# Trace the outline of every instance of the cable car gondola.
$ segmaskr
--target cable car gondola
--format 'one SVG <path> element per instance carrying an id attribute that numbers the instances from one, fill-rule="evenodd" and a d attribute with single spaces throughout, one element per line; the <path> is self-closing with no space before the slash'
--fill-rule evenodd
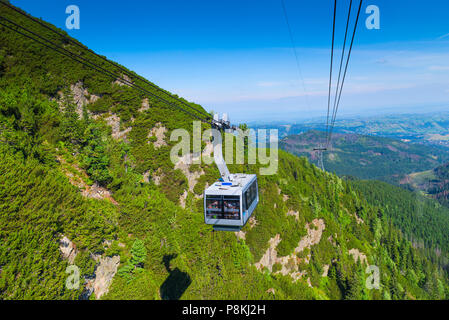
<path id="1" fill-rule="evenodd" d="M 214 159 L 221 175 L 220 179 L 204 191 L 204 215 L 205 223 L 213 226 L 214 230 L 219 231 L 238 231 L 245 226 L 255 209 L 259 201 L 258 190 L 257 175 L 253 174 L 230 174 L 222 154 L 222 148 L 221 139 L 214 139 Z M 222 122 L 215 118 L 215 123 L 222 123 L 216 127 L 221 129 L 225 129 L 229 127 L 229 122 L 224 115 Z"/>
<path id="2" fill-rule="evenodd" d="M 215 183 L 206 190 L 204 195 L 205 219 L 205 223 L 214 226 L 214 230 L 223 231 L 238 231 L 245 225 L 257 206 L 259 200 L 258 193 L 257 176 L 254 174 L 235 174 L 231 176 L 232 182 L 223 182 L 219 181 Z"/>

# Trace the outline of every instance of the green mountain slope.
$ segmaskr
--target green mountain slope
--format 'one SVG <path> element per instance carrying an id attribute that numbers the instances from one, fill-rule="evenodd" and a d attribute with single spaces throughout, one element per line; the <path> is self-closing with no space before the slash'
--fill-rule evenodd
<path id="1" fill-rule="evenodd" d="M 343 134 L 335 133 L 333 137 L 332 148 L 324 154 L 323 160 L 326 170 L 342 175 L 349 175 L 363 179 L 377 179 L 398 184 L 405 175 L 414 172 L 428 170 L 447 161 L 449 157 L 449 152 L 436 147 L 407 143 L 388 138 L 350 134 Z M 310 131 L 299 135 L 289 136 L 281 140 L 280 147 L 289 152 L 302 156 L 306 156 L 314 163 L 318 163 L 318 153 L 312 150 L 325 140 L 325 133 L 318 131 Z"/>
<path id="2" fill-rule="evenodd" d="M 428 195 L 428 196 L 437 200 L 442 204 L 449 208 L 449 164 L 444 164 L 432 170 L 425 171 L 421 172 L 416 172 L 408 175 L 400 182 L 405 186 L 413 190 L 419 190 L 423 192 Z"/>
<path id="3" fill-rule="evenodd" d="M 5 299 L 304 299 L 410 299 L 449 298 L 446 272 L 413 246 L 381 211 L 352 190 L 351 186 L 334 175 L 322 172 L 303 158 L 280 151 L 278 174 L 270 176 L 259 176 L 260 204 L 249 224 L 239 233 L 214 232 L 203 221 L 202 191 L 218 177 L 218 170 L 212 165 L 174 166 L 168 157 L 173 144 L 169 138 L 173 129 L 184 128 L 192 132 L 192 119 L 109 79 L 101 76 L 0 26 L 0 298 Z M 0 5 L 0 13 L 72 50 L 76 48 Z M 380 271 L 380 288 L 368 289 L 365 284 L 371 274 L 365 272 L 368 265 L 376 265 Z M 67 285 L 69 264 L 79 267 L 81 279 L 78 289 Z M 261 165 L 230 165 L 231 172 L 258 173 Z"/>
<path id="4" fill-rule="evenodd" d="M 443 265 L 447 264 L 447 252 L 449 252 L 449 239 L 447 236 L 449 233 L 449 209 L 441 205 L 437 201 L 428 198 L 418 192 L 412 192 L 408 190 L 379 181 L 351 181 L 351 185 L 363 195 L 371 205 L 378 206 L 383 213 L 396 227 L 400 228 L 406 237 L 411 240 L 415 247 L 424 248 L 434 252 L 430 256 L 434 259 L 440 258 Z"/>

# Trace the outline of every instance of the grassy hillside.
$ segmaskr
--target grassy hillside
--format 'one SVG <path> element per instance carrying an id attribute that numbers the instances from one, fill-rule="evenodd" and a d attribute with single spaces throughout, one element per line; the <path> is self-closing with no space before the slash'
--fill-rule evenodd
<path id="1" fill-rule="evenodd" d="M 371 205 L 348 184 L 334 175 L 322 172 L 306 160 L 281 151 L 279 155 L 279 172 L 274 176 L 259 176 L 260 203 L 250 223 L 239 233 L 214 232 L 203 221 L 202 191 L 219 177 L 214 165 L 175 166 L 168 158 L 173 143 L 168 140 L 173 129 L 182 128 L 192 131 L 192 119 L 109 79 L 101 76 L 0 26 L 0 298 L 5 299 L 209 299 L 441 299 L 449 298 L 449 286 L 445 271 L 416 249 L 376 206 Z M 72 50 L 76 48 L 1 6 L 0 13 Z M 72 290 L 66 286 L 66 267 L 73 264 L 80 268 L 82 280 L 78 289 Z M 369 290 L 365 285 L 368 275 L 364 272 L 369 263 L 380 268 L 380 288 Z M 259 173 L 260 165 L 231 165 L 231 172 Z M 109 286 L 98 288 L 96 280 L 101 277 Z M 61 246 L 61 238 L 70 241 L 69 250 Z"/>
<path id="2" fill-rule="evenodd" d="M 350 134 L 341 134 L 337 133 L 333 135 L 332 148 L 324 154 L 323 160 L 326 170 L 342 175 L 348 175 L 364 179 L 375 179 L 398 183 L 405 175 L 414 172 L 428 170 L 449 160 L 449 152 L 435 147 L 417 144 L 411 144 L 388 138 Z M 325 140 L 325 133 L 320 131 L 310 131 L 299 135 L 288 136 L 281 141 L 280 147 L 289 152 L 302 156 L 307 156 L 312 162 L 317 163 L 318 159 L 318 153 L 312 150 Z"/>

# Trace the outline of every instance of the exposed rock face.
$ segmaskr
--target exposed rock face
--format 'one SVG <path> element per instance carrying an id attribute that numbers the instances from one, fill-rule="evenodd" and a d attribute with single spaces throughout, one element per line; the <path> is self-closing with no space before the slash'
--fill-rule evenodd
<path id="1" fill-rule="evenodd" d="M 357 224 L 363 224 L 364 222 L 365 221 L 361 218 L 355 213 L 354 212 L 354 216 L 356 220 Z"/>
<path id="2" fill-rule="evenodd" d="M 114 83 L 115 84 L 121 86 L 131 86 L 129 85 L 132 84 L 134 84 L 131 78 L 124 74 L 122 74 L 121 78 L 116 80 Z M 127 83 L 131 83 L 130 84 L 129 84 Z M 125 81 L 122 81 L 123 80 Z"/>
<path id="3" fill-rule="evenodd" d="M 151 130 L 148 136 L 148 138 L 154 136 L 156 137 L 156 141 L 153 144 L 156 149 L 158 149 L 163 146 L 166 146 L 167 144 L 165 141 L 165 134 L 167 131 L 167 130 L 161 123 L 157 123 L 155 127 Z"/>
<path id="4" fill-rule="evenodd" d="M 75 164 L 68 164 L 63 157 L 58 156 L 57 159 L 61 164 L 69 166 L 76 172 L 76 176 L 69 170 L 63 168 L 62 171 L 68 178 L 71 184 L 77 187 L 81 190 L 81 193 L 84 197 L 98 199 L 104 199 L 108 200 L 115 205 L 119 204 L 114 200 L 110 191 L 96 184 L 89 186 L 85 181 L 88 177 L 85 171 L 80 168 Z"/>
<path id="5" fill-rule="evenodd" d="M 352 249 L 348 251 L 349 254 L 353 256 L 355 262 L 357 262 L 359 259 L 362 264 L 368 264 L 367 256 L 361 252 L 357 249 Z"/>
<path id="6" fill-rule="evenodd" d="M 158 171 L 153 173 L 152 176 L 150 173 L 150 171 L 145 172 L 143 175 L 143 181 L 147 183 L 151 182 L 150 181 L 150 174 L 151 176 L 151 180 L 157 185 L 160 185 L 161 181 L 163 177 L 163 174 L 160 168 Z"/>
<path id="7" fill-rule="evenodd" d="M 256 268 L 260 269 L 261 270 L 265 267 L 267 267 L 270 271 L 271 273 L 273 265 L 278 262 L 277 252 L 276 249 L 277 245 L 280 243 L 281 239 L 279 234 L 275 234 L 277 235 L 275 237 L 270 239 L 269 242 L 269 247 L 266 252 L 262 257 L 260 261 L 255 264 Z"/>
<path id="8" fill-rule="evenodd" d="M 322 277 L 327 277 L 329 269 L 330 266 L 328 265 L 324 265 L 323 268 L 323 272 Z"/>
<path id="9" fill-rule="evenodd" d="M 163 174 L 158 171 L 158 172 L 152 175 L 152 179 L 156 185 L 160 185 L 161 181 L 163 177 Z"/>
<path id="10" fill-rule="evenodd" d="M 195 185 L 197 184 L 198 180 L 201 176 L 205 174 L 204 170 L 192 172 L 190 170 L 191 165 L 195 160 L 199 160 L 199 155 L 195 156 L 193 153 L 182 156 L 184 157 L 179 158 L 175 165 L 174 169 L 178 169 L 182 171 L 186 178 L 187 178 L 189 187 L 189 191 L 193 193 Z M 212 143 L 208 142 L 203 152 L 202 153 L 202 157 L 210 157 L 213 151 L 213 147 Z"/>
<path id="11" fill-rule="evenodd" d="M 275 295 L 275 289 L 273 288 L 271 288 L 267 290 L 266 293 L 270 293 L 274 295 Z"/>
<path id="12" fill-rule="evenodd" d="M 299 220 L 299 212 L 297 211 L 290 210 L 287 212 L 287 216 L 294 216 L 296 220 Z"/>
<path id="13" fill-rule="evenodd" d="M 312 284 L 311 283 L 310 278 L 307 278 L 307 283 L 310 288 L 312 288 Z"/>
<path id="14" fill-rule="evenodd" d="M 183 195 L 180 196 L 180 206 L 185 209 L 186 205 L 186 201 L 188 194 L 188 192 L 186 191 L 184 191 Z"/>
<path id="15" fill-rule="evenodd" d="M 260 270 L 266 267 L 272 272 L 274 264 L 278 263 L 283 267 L 278 272 L 284 275 L 290 275 L 295 281 L 303 277 L 307 273 L 304 271 L 300 271 L 298 268 L 299 263 L 304 259 L 297 258 L 297 254 L 301 252 L 306 248 L 310 249 L 314 245 L 318 244 L 321 240 L 322 234 L 325 228 L 324 220 L 320 219 L 315 219 L 311 222 L 316 227 L 311 229 L 310 224 L 306 224 L 307 231 L 307 235 L 301 239 L 297 247 L 296 247 L 291 255 L 283 257 L 278 257 L 276 248 L 281 240 L 279 233 L 268 241 L 270 245 L 266 252 L 262 257 L 260 261 L 254 265 Z M 310 253 L 304 260 L 307 264 L 310 260 Z"/>
<path id="16" fill-rule="evenodd" d="M 141 108 L 137 111 L 142 112 L 140 113 L 147 111 L 145 110 L 149 110 L 150 107 L 148 98 L 145 98 L 142 102 Z"/>
<path id="17" fill-rule="evenodd" d="M 101 187 L 96 183 L 91 186 L 87 186 L 82 190 L 82 194 L 84 197 L 98 199 L 106 199 L 110 201 L 115 205 L 119 204 L 114 200 L 110 191 L 102 187 Z"/>
<path id="18" fill-rule="evenodd" d="M 257 224 L 257 221 L 254 216 L 251 216 L 248 221 L 249 223 L 250 229 L 254 228 Z"/>
<path id="19" fill-rule="evenodd" d="M 94 255 L 90 256 L 98 263 L 96 270 L 93 276 L 86 278 L 85 286 L 85 290 L 80 299 L 88 299 L 92 293 L 95 293 L 95 297 L 99 299 L 108 292 L 111 282 L 117 271 L 120 261 L 120 256 L 106 257 L 103 258 L 101 255 Z M 60 242 L 60 250 L 64 259 L 68 260 L 70 264 L 73 264 L 78 253 L 75 244 L 69 240 L 66 236 L 62 235 Z M 112 241 L 105 241 L 104 244 L 107 247 L 111 245 Z"/>
<path id="20" fill-rule="evenodd" d="M 75 84 L 70 85 L 70 90 L 73 97 L 73 100 L 76 106 L 76 111 L 80 118 L 82 118 L 83 112 L 83 107 L 88 104 L 96 102 L 100 97 L 92 94 L 89 94 L 88 90 L 84 88 L 84 85 L 82 81 L 80 81 Z M 63 99 L 63 93 L 61 92 L 59 94 Z"/>
<path id="21" fill-rule="evenodd" d="M 211 157 L 211 156 L 213 152 L 213 144 L 211 142 L 207 142 L 206 145 L 205 149 L 203 150 L 202 155 L 203 159 L 205 157 Z"/>
<path id="22" fill-rule="evenodd" d="M 76 110 L 81 119 L 82 115 L 82 109 L 84 105 L 87 105 L 88 101 L 86 97 L 88 95 L 88 91 L 87 90 L 83 88 L 83 84 L 81 81 L 70 87 L 73 97 L 73 99 L 77 107 Z"/>
<path id="23" fill-rule="evenodd" d="M 111 195 L 109 191 L 101 187 L 97 184 L 95 183 L 92 187 L 83 190 L 82 193 L 83 196 L 89 198 L 99 199 L 103 199 L 106 197 L 110 197 Z"/>
<path id="24" fill-rule="evenodd" d="M 183 172 L 186 177 L 188 181 L 189 189 L 190 193 L 194 191 L 194 188 L 197 183 L 199 178 L 204 174 L 204 170 L 192 172 L 190 170 L 190 166 L 181 160 L 175 165 L 175 169 L 179 169 Z"/>
<path id="25" fill-rule="evenodd" d="M 237 238 L 243 240 L 247 239 L 246 238 L 246 233 L 240 230 L 239 232 L 235 232 Z"/>
<path id="26" fill-rule="evenodd" d="M 296 247 L 294 253 L 298 253 L 302 251 L 306 248 L 312 248 L 310 247 L 317 244 L 320 242 L 322 234 L 325 228 L 324 220 L 320 219 L 315 219 L 311 222 L 316 228 L 317 229 L 311 228 L 310 229 L 310 224 L 307 224 L 306 226 L 308 233 L 299 243 L 298 247 L 297 248 Z"/>
<path id="27" fill-rule="evenodd" d="M 150 172 L 148 171 L 146 171 L 143 175 L 143 181 L 147 183 L 149 183 L 150 176 Z"/>
<path id="28" fill-rule="evenodd" d="M 120 256 L 107 257 L 103 257 L 96 255 L 92 258 L 99 264 L 96 269 L 94 277 L 92 279 L 88 280 L 86 285 L 87 297 L 93 292 L 95 293 L 95 298 L 100 299 L 104 294 L 108 293 L 109 287 L 112 282 L 113 278 L 117 272 L 118 267 L 120 263 Z"/>
<path id="29" fill-rule="evenodd" d="M 63 258 L 68 260 L 70 264 L 73 264 L 78 252 L 74 243 L 70 241 L 64 234 L 60 240 L 60 244 L 59 248 L 62 254 Z"/>
<path id="30" fill-rule="evenodd" d="M 112 134 L 111 135 L 113 139 L 118 140 L 122 139 L 126 141 L 127 139 L 127 134 L 133 129 L 130 127 L 127 128 L 123 131 L 120 130 L 120 118 L 116 114 L 112 114 L 112 115 L 106 118 L 105 119 L 108 125 L 111 126 L 112 130 Z"/>

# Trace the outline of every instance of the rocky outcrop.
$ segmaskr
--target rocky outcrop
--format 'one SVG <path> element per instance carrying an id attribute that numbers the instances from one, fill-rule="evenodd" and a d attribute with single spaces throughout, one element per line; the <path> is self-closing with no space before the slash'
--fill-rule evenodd
<path id="1" fill-rule="evenodd" d="M 319 243 L 321 239 L 323 231 L 324 231 L 325 227 L 324 221 L 321 219 L 313 219 L 312 224 L 317 228 L 310 228 L 310 224 L 306 224 L 307 232 L 308 234 L 302 239 L 301 239 L 297 248 L 296 247 L 294 253 L 299 253 L 305 249 L 306 248 L 312 248 L 310 247 Z"/>
<path id="2" fill-rule="evenodd" d="M 246 233 L 240 230 L 241 231 L 235 232 L 237 239 L 241 240 L 245 240 L 246 238 Z"/>
<path id="3" fill-rule="evenodd" d="M 188 180 L 189 191 L 194 193 L 194 188 L 197 183 L 199 178 L 204 174 L 204 170 L 192 172 L 190 170 L 190 166 L 182 161 L 180 161 L 175 165 L 175 169 L 180 169 Z"/>
<path id="4" fill-rule="evenodd" d="M 257 225 L 257 221 L 255 217 L 253 216 L 251 216 L 248 221 L 249 222 L 249 226 L 251 230 L 252 229 Z"/>
<path id="5" fill-rule="evenodd" d="M 301 278 L 307 274 L 305 271 L 299 271 L 298 265 L 303 261 L 308 264 L 310 260 L 310 254 L 305 259 L 298 258 L 298 254 L 307 248 L 309 249 L 314 245 L 316 245 L 320 242 L 325 226 L 323 219 L 314 219 L 311 224 L 315 227 L 311 227 L 310 224 L 306 224 L 307 235 L 301 239 L 298 245 L 294 250 L 292 254 L 284 257 L 279 257 L 276 248 L 281 240 L 280 235 L 278 234 L 269 240 L 269 247 L 259 262 L 258 261 L 255 265 L 257 269 L 262 270 L 265 268 L 272 272 L 274 264 L 281 264 L 281 270 L 277 271 L 283 275 L 290 275 L 293 279 L 295 281 Z"/>
<path id="6" fill-rule="evenodd" d="M 113 82 L 115 84 L 121 86 L 129 86 L 133 84 L 132 79 L 125 74 L 122 74 L 121 78 L 120 78 Z"/>
<path id="7" fill-rule="evenodd" d="M 160 185 L 161 181 L 162 180 L 164 176 L 162 171 L 163 170 L 159 169 L 151 175 L 150 171 L 146 171 L 143 175 L 143 181 L 147 183 L 151 182 L 150 181 L 150 176 L 151 178 L 151 179 L 156 185 Z"/>
<path id="8" fill-rule="evenodd" d="M 69 240 L 66 236 L 62 235 L 62 237 L 59 242 L 60 244 L 59 248 L 61 252 L 63 258 L 67 260 L 71 264 L 73 264 L 78 253 L 76 246 L 73 242 Z"/>
<path id="9" fill-rule="evenodd" d="M 271 288 L 267 290 L 266 293 L 270 293 L 274 295 L 275 295 L 275 289 L 273 288 Z"/>
<path id="10" fill-rule="evenodd" d="M 287 216 L 294 216 L 297 221 L 299 220 L 299 212 L 297 211 L 290 210 L 287 212 Z"/>
<path id="11" fill-rule="evenodd" d="M 280 243 L 281 239 L 279 234 L 276 234 L 275 237 L 271 238 L 269 241 L 269 247 L 265 253 L 262 257 L 260 261 L 255 264 L 256 268 L 260 269 L 261 270 L 265 267 L 269 269 L 271 273 L 274 264 L 280 262 L 280 259 L 278 259 L 277 254 L 276 248 L 279 243 Z"/>
<path id="12" fill-rule="evenodd" d="M 193 193 L 194 192 L 194 188 L 198 181 L 201 176 L 205 174 L 203 170 L 192 172 L 190 169 L 191 164 L 196 160 L 199 160 L 199 155 L 195 157 L 194 153 L 191 153 L 179 158 L 176 163 L 174 169 L 178 169 L 182 171 L 188 181 L 189 191 Z M 212 143 L 208 142 L 203 152 L 202 153 L 202 157 L 210 157 L 213 151 L 213 147 Z"/>
<path id="13" fill-rule="evenodd" d="M 181 207 L 185 209 L 186 205 L 186 201 L 188 194 L 187 190 L 186 192 L 185 190 L 184 192 L 180 197 L 180 201 L 179 199 L 180 205 Z"/>
<path id="14" fill-rule="evenodd" d="M 103 257 L 100 255 L 91 255 L 91 257 L 97 264 L 95 271 L 93 275 L 85 278 L 85 289 L 80 298 L 83 299 L 88 299 L 93 292 L 95 295 L 96 299 L 100 299 L 103 295 L 107 293 L 113 278 L 117 272 L 118 267 L 120 263 L 120 256 L 107 257 Z M 69 240 L 66 236 L 62 235 L 60 240 L 60 244 L 59 248 L 63 258 L 67 260 L 70 264 L 74 264 L 75 259 L 78 253 L 76 246 L 73 242 Z M 109 247 L 112 243 L 112 241 L 106 241 L 102 244 L 106 247 Z"/>
<path id="15" fill-rule="evenodd" d="M 165 141 L 165 134 L 167 131 L 167 130 L 161 123 L 157 123 L 155 127 L 151 130 L 148 136 L 148 138 L 155 137 L 156 139 L 157 140 L 153 142 L 153 146 L 157 149 L 158 149 L 163 146 L 166 146 L 167 144 Z"/>
<path id="16" fill-rule="evenodd" d="M 120 140 L 122 139 L 127 142 L 127 137 L 128 133 L 132 130 L 131 126 L 122 131 L 120 129 L 120 118 L 115 114 L 113 114 L 106 118 L 105 119 L 106 121 L 109 126 L 111 126 L 112 130 L 111 137 L 116 140 Z"/>
<path id="17" fill-rule="evenodd" d="M 86 172 L 73 163 L 69 164 L 63 157 L 59 156 L 58 155 L 57 160 L 63 165 L 61 170 L 62 170 L 69 180 L 71 184 L 79 188 L 83 196 L 89 198 L 108 200 L 115 205 L 119 204 L 114 200 L 110 191 L 100 186 L 96 183 L 90 186 L 85 182 L 88 178 Z M 65 167 L 70 167 L 70 170 Z"/>
<path id="18" fill-rule="evenodd" d="M 361 218 L 355 213 L 354 212 L 354 216 L 356 220 L 357 224 L 363 224 L 364 222 L 365 221 Z"/>
<path id="19" fill-rule="evenodd" d="M 324 265 L 323 268 L 323 272 L 322 277 L 327 277 L 329 270 L 330 266 L 328 265 Z"/>
<path id="20" fill-rule="evenodd" d="M 84 197 L 96 199 L 109 199 L 112 203 L 117 204 L 115 200 L 112 197 L 112 195 L 110 191 L 102 187 L 101 187 L 96 183 L 95 182 L 92 186 L 88 186 L 82 190 L 82 194 Z"/>
<path id="21" fill-rule="evenodd" d="M 76 84 L 72 84 L 70 87 L 70 91 L 74 102 L 76 106 L 76 111 L 80 118 L 82 118 L 83 114 L 83 107 L 89 104 L 96 102 L 100 97 L 92 94 L 89 94 L 88 90 L 84 88 L 84 85 L 82 81 L 78 81 Z M 61 92 L 59 92 L 60 98 L 59 104 L 62 105 L 62 101 L 60 101 L 64 99 L 64 94 Z"/>
<path id="22" fill-rule="evenodd" d="M 137 111 L 142 112 L 140 113 L 147 111 L 145 110 L 149 110 L 150 106 L 149 103 L 149 99 L 147 98 L 145 98 L 142 102 L 141 108 Z"/>
<path id="23" fill-rule="evenodd" d="M 350 249 L 348 252 L 349 254 L 353 256 L 355 262 L 359 261 L 363 264 L 368 264 L 367 256 L 363 253 L 361 252 L 357 249 Z"/>
<path id="24" fill-rule="evenodd" d="M 120 263 L 120 256 L 107 257 L 103 257 L 99 255 L 95 255 L 92 257 L 98 264 L 94 274 L 91 278 L 87 280 L 85 287 L 86 292 L 84 293 L 84 297 L 87 298 L 94 292 L 96 299 L 101 299 L 102 296 L 108 293 L 110 285 L 112 282 L 113 278 L 117 272 L 118 267 Z"/>

